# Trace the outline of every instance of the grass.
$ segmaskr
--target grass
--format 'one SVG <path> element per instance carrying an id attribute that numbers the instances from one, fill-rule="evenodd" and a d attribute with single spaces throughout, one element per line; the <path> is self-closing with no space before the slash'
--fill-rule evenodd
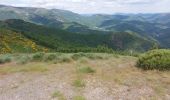
<path id="1" fill-rule="evenodd" d="M 107 59 L 109 58 L 109 54 L 105 54 L 89 53 L 72 53 L 68 54 L 60 53 L 50 53 L 36 52 L 38 53 L 28 54 L 5 54 L 0 56 L 0 64 L 2 64 L 10 62 L 13 60 L 19 64 L 26 64 L 30 62 L 52 62 L 56 64 L 57 63 L 71 63 L 69 62 L 80 60 L 80 62 L 82 62 L 86 63 L 87 61 L 87 59 L 93 60 L 102 59 Z"/>
<path id="2" fill-rule="evenodd" d="M 30 63 L 23 66 L 24 65 L 14 65 L 10 66 L 10 65 L 2 67 L 0 67 L 0 73 L 9 73 L 24 72 L 44 72 L 49 70 L 48 66 L 43 64 L 34 63 Z"/>
<path id="3" fill-rule="evenodd" d="M 31 61 L 31 57 L 29 56 L 23 55 L 19 57 L 17 61 L 18 64 L 26 64 Z"/>
<path id="4" fill-rule="evenodd" d="M 49 75 L 51 79 L 45 78 L 46 80 L 44 81 L 48 81 L 57 82 L 54 86 L 58 85 L 57 80 L 61 78 L 61 82 L 67 83 L 66 84 L 66 89 L 72 89 L 68 91 L 72 91 L 78 96 L 74 97 L 73 96 L 73 95 L 66 92 L 66 93 L 62 93 L 58 91 L 54 91 L 54 93 L 49 94 L 52 98 L 56 98 L 57 99 L 62 100 L 62 96 L 65 99 L 63 94 L 68 93 L 68 96 L 69 94 L 73 100 L 85 100 L 86 96 L 84 97 L 80 95 L 83 94 L 88 95 L 88 93 L 94 92 L 93 90 L 97 88 L 99 90 L 104 88 L 106 92 L 110 95 L 117 95 L 120 97 L 124 94 L 135 93 L 139 91 L 142 94 L 139 94 L 145 98 L 143 99 L 149 99 L 158 97 L 162 99 L 167 95 L 169 94 L 170 75 L 170 71 L 148 70 L 142 70 L 136 67 L 135 66 L 136 61 L 139 60 L 135 57 L 127 56 L 121 56 L 117 57 L 110 55 L 106 57 L 108 59 L 97 59 L 93 60 L 88 58 L 84 56 L 77 60 L 74 60 L 71 56 L 75 54 L 62 54 L 60 55 L 56 54 L 56 57 L 52 62 L 48 61 L 48 63 L 44 63 L 44 60 L 39 61 L 35 62 L 32 62 L 32 54 L 29 55 L 30 59 L 26 64 L 16 64 L 16 65 L 12 63 L 8 64 L 0 65 L 0 74 L 2 73 L 6 73 L 29 72 L 46 72 L 45 74 Z M 60 59 L 64 59 L 67 58 L 71 60 L 71 63 L 65 62 L 64 62 Z M 129 91 L 119 91 L 125 88 L 130 89 L 130 93 Z M 48 55 L 52 55 L 50 54 L 45 54 L 43 58 L 45 60 Z M 54 61 L 58 61 L 61 60 L 61 62 L 56 62 L 59 64 L 53 64 L 53 62 Z M 14 60 L 15 62 L 15 57 L 11 57 L 13 62 Z M 140 96 L 137 94 L 133 94 L 135 97 Z M 15 56 L 21 57 L 22 60 L 22 58 L 20 54 Z M 85 62 L 80 60 L 85 58 Z M 106 55 L 104 54 L 98 54 L 101 55 Z M 99 95 L 103 95 L 101 94 L 99 93 Z M 137 98 L 133 98 L 131 99 L 135 99 Z M 27 56 L 26 54 L 23 55 Z M 107 96 L 107 93 L 106 95 L 103 96 Z M 145 93 L 142 92 L 145 91 Z M 127 97 L 129 97 L 128 94 Z"/>
<path id="5" fill-rule="evenodd" d="M 46 54 L 44 60 L 47 61 L 52 61 L 57 58 L 57 55 L 53 53 L 54 54 Z"/>
<path id="6" fill-rule="evenodd" d="M 12 57 L 9 55 L 2 55 L 4 56 L 0 56 L 0 64 L 8 63 L 12 61 Z"/>
<path id="7" fill-rule="evenodd" d="M 42 61 L 44 57 L 45 54 L 41 52 L 36 52 L 38 53 L 33 54 L 32 59 L 34 61 Z"/>
<path id="8" fill-rule="evenodd" d="M 75 80 L 74 79 L 73 86 L 78 87 L 85 87 L 85 82 L 83 80 L 79 79 Z"/>
<path id="9" fill-rule="evenodd" d="M 88 62 L 88 58 L 84 57 L 83 56 L 80 60 L 79 58 L 79 62 L 83 64 L 89 63 Z"/>
<path id="10" fill-rule="evenodd" d="M 95 70 L 90 67 L 86 66 L 82 66 L 78 68 L 78 71 L 82 73 L 95 73 Z"/>
<path id="11" fill-rule="evenodd" d="M 58 100 L 66 100 L 64 96 L 61 92 L 57 91 L 56 91 L 52 94 L 52 98 L 58 98 Z"/>
<path id="12" fill-rule="evenodd" d="M 109 54 L 95 53 L 76 53 L 72 55 L 72 59 L 74 60 L 78 60 L 84 57 L 85 58 L 92 59 L 90 60 L 101 59 L 108 59 L 109 58 Z M 111 53 L 110 55 L 112 55 Z M 115 54 L 114 53 L 114 55 L 115 55 Z"/>
<path id="13" fill-rule="evenodd" d="M 77 96 L 73 97 L 73 100 L 86 100 L 85 97 L 81 96 Z"/>

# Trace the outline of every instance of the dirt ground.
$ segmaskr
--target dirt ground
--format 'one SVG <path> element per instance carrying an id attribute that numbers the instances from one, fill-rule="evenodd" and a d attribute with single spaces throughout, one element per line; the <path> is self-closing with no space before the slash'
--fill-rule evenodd
<path id="1" fill-rule="evenodd" d="M 39 66 L 47 68 L 47 70 L 42 71 L 31 69 L 33 70 L 22 70 L 6 72 L 0 71 L 0 100 L 170 100 L 170 72 L 168 71 L 163 72 L 157 71 L 144 71 L 135 67 L 136 58 L 132 57 L 111 57 L 113 58 L 105 59 L 93 60 L 85 59 L 81 59 L 77 61 L 73 61 L 68 63 L 59 63 L 55 64 L 51 63 L 29 63 L 25 65 L 18 65 L 13 63 L 9 64 L 0 65 L 0 69 L 5 67 L 18 68 L 33 66 L 34 67 Z M 87 66 L 96 71 L 92 73 L 82 73 L 78 71 L 78 67 Z M 74 85 L 75 80 L 81 81 Z M 84 84 L 81 86 L 82 82 Z"/>

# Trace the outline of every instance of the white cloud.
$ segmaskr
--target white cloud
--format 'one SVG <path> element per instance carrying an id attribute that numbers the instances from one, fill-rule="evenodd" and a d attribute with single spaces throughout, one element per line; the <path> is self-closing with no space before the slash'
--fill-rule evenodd
<path id="1" fill-rule="evenodd" d="M 34 7 L 53 8 L 70 10 L 74 12 L 81 13 L 106 13 L 108 14 L 120 12 L 123 13 L 146 13 L 165 12 L 170 12 L 170 0 L 33 0 L 0 0 L 0 4 L 4 4 L 16 6 L 27 6 Z"/>

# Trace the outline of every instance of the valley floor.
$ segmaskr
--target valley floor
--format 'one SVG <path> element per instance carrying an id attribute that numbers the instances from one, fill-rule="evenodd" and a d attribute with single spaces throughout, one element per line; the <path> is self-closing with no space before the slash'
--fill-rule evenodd
<path id="1" fill-rule="evenodd" d="M 170 72 L 168 71 L 163 72 L 159 71 L 144 71 L 135 67 L 136 58 L 127 56 L 117 56 L 113 57 L 109 57 L 108 59 L 96 59 L 92 60 L 84 58 L 74 61 L 54 64 L 49 62 L 48 63 L 42 62 L 31 62 L 23 65 L 21 64 L 17 64 L 13 62 L 1 65 L 0 66 L 0 100 L 170 100 Z M 84 67 L 87 66 L 94 70 L 90 72 L 83 71 L 85 72 L 79 70 L 80 67 Z M 5 72 L 4 68 L 10 68 L 8 67 L 14 68 L 9 72 Z M 33 69 L 25 69 L 23 67 L 29 67 Z M 15 70 L 22 68 L 22 70 Z"/>

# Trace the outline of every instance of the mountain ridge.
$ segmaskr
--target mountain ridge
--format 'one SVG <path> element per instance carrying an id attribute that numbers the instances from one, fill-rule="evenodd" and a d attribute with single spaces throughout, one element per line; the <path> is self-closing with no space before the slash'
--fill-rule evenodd
<path id="1" fill-rule="evenodd" d="M 1 20 L 16 19 L 24 20 L 26 22 L 31 22 L 26 26 L 19 26 L 21 32 L 21 27 L 24 29 L 25 27 L 29 27 L 29 31 L 28 29 L 27 32 L 31 31 L 31 28 L 28 25 L 37 27 L 35 24 L 40 25 L 46 29 L 49 30 L 49 29 L 54 30 L 52 29 L 58 30 L 62 30 L 63 33 L 73 34 L 72 35 L 78 37 L 82 35 L 83 36 L 87 36 L 88 34 L 88 39 L 91 35 L 91 37 L 98 35 L 102 36 L 104 34 L 111 35 L 109 34 L 115 33 L 118 35 L 117 33 L 121 34 L 125 32 L 127 36 L 130 33 L 132 37 L 143 38 L 141 41 L 142 42 L 146 40 L 155 42 L 155 44 L 160 44 L 161 49 L 162 48 L 170 48 L 170 36 L 169 34 L 170 22 L 168 18 L 169 14 L 119 14 L 113 15 L 101 14 L 97 14 L 88 16 L 84 16 L 79 14 L 64 10 L 53 9 L 37 8 L 23 7 L 1 6 L 0 9 L 0 18 Z M 104 40 L 106 44 L 107 43 L 110 42 L 109 39 L 108 40 Z M 87 45 L 90 45 L 86 40 L 87 43 L 83 42 Z M 117 37 L 122 40 L 121 36 Z M 116 45 L 115 47 L 111 46 L 111 48 L 116 48 Z M 126 50 L 128 48 L 121 48 Z M 104 37 L 100 37 L 102 41 L 102 39 Z M 81 41 L 77 39 L 76 41 Z M 125 45 L 129 45 L 128 43 Z M 120 49 L 119 46 L 118 49 Z M 33 23 L 34 25 L 31 24 Z M 136 41 L 131 41 L 134 42 Z M 95 41 L 95 37 L 94 38 Z"/>
<path id="2" fill-rule="evenodd" d="M 9 20 L 8 20 L 0 22 L 0 24 L 1 28 L 5 28 L 11 30 L 22 33 L 25 36 L 30 39 L 34 41 L 38 44 L 49 48 L 52 49 L 61 51 L 63 49 L 69 50 L 74 49 L 82 49 L 82 51 L 87 49 L 94 48 L 105 45 L 106 47 L 111 48 L 114 50 L 129 50 L 144 51 L 149 49 L 153 46 L 154 42 L 143 38 L 131 33 L 122 32 L 117 33 L 101 34 L 96 33 L 92 34 L 85 34 L 73 33 L 63 30 L 53 28 L 49 28 L 41 25 L 37 25 L 29 22 L 26 22 L 22 20 L 15 19 L 11 19 Z"/>

